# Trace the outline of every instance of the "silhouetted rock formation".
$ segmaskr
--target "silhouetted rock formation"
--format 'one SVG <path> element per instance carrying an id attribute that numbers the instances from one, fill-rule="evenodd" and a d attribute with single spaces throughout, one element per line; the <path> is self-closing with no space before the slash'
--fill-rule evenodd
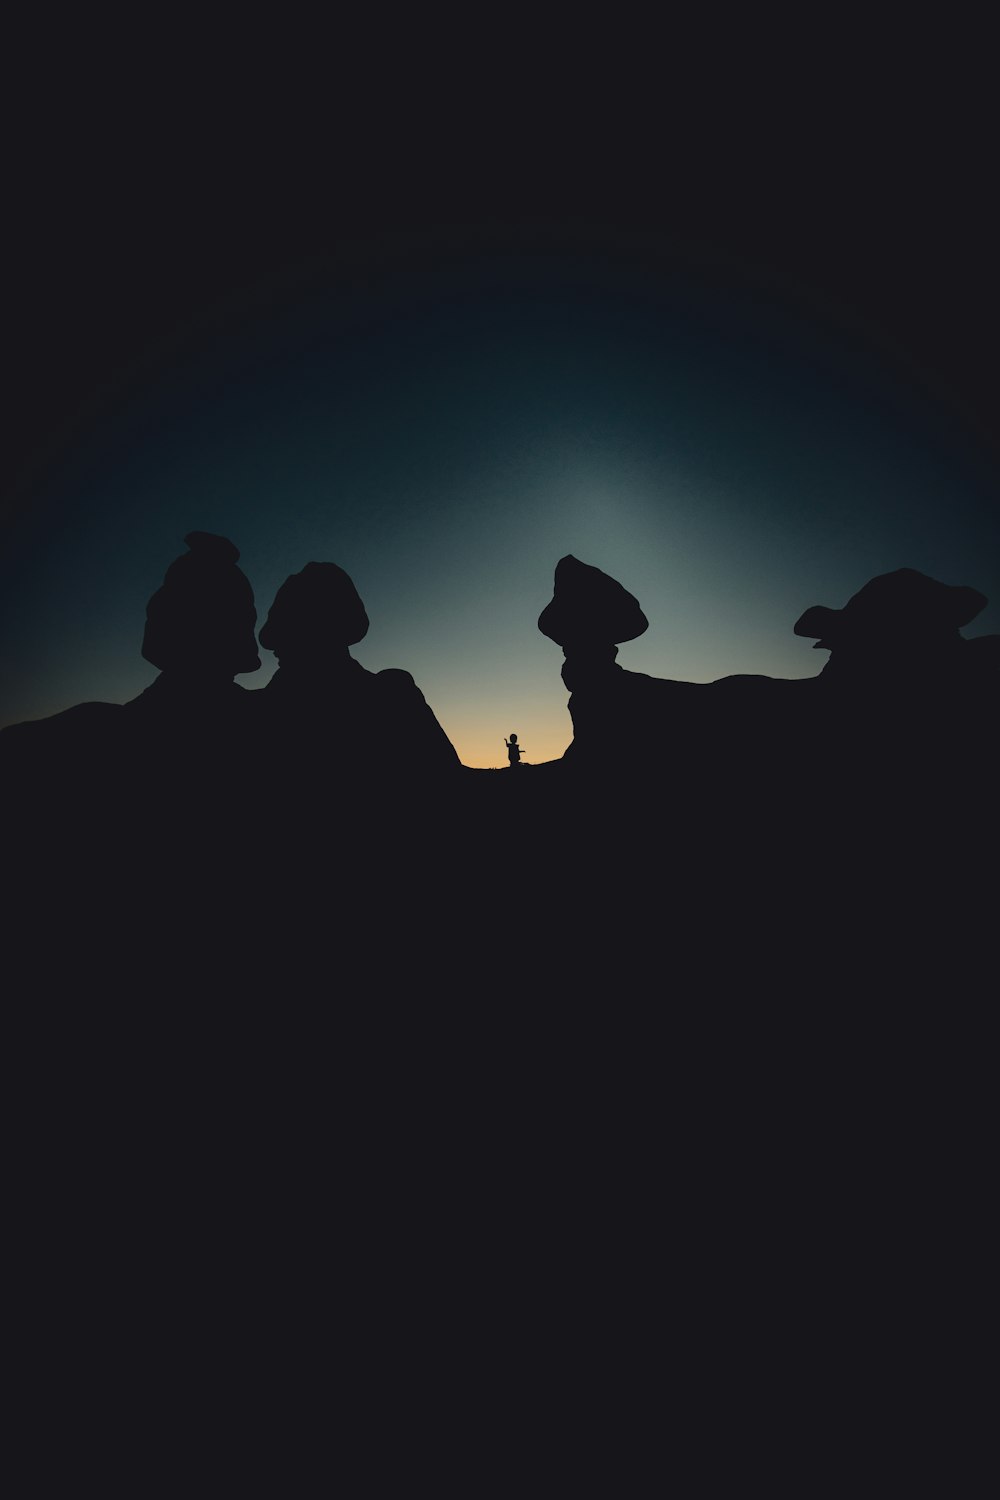
<path id="1" fill-rule="evenodd" d="M 458 772 L 459 757 L 410 674 L 394 668 L 372 673 L 351 657 L 348 649 L 366 636 L 369 621 L 351 578 L 335 564 L 311 562 L 281 585 L 259 637 L 262 645 L 276 654 L 281 665 L 259 697 L 270 748 L 284 766 L 294 765 L 300 784 L 312 782 L 317 793 L 343 802 L 357 783 L 373 783 L 388 792 L 395 786 L 434 782 Z"/>
<path id="2" fill-rule="evenodd" d="M 329 947 L 331 932 L 337 933 L 339 973 L 360 962 L 371 966 L 383 947 L 380 924 L 388 919 L 398 942 L 407 945 L 407 923 L 417 921 L 433 898 L 433 852 L 448 836 L 450 801 L 462 782 L 459 757 L 410 674 L 401 670 L 367 671 L 348 651 L 368 632 L 368 618 L 351 578 L 336 564 L 312 562 L 281 584 L 260 634 L 261 645 L 277 654 L 280 666 L 265 689 L 254 695 L 256 758 L 269 788 L 258 819 L 270 875 L 266 884 L 268 911 L 299 934 L 293 946 L 300 955 L 314 945 Z M 302 912 L 314 913 L 303 927 Z"/>
<path id="3" fill-rule="evenodd" d="M 958 633 L 986 601 L 906 569 L 872 581 L 841 609 L 810 609 L 795 627 L 833 653 L 820 676 L 793 682 L 738 675 L 707 684 L 662 680 L 618 666 L 618 647 L 648 628 L 638 601 L 613 579 L 571 557 L 561 559 L 540 628 L 563 647 L 574 739 L 563 760 L 516 777 L 467 772 L 408 672 L 368 672 L 349 655 L 369 623 L 351 578 L 333 564 L 311 563 L 281 585 L 259 639 L 281 662 L 266 690 L 248 694 L 232 678 L 258 666 L 253 593 L 229 541 L 194 532 L 148 606 L 143 655 L 162 670 L 154 683 L 128 705 L 86 704 L 0 736 L 7 873 L 16 887 L 8 911 L 37 973 L 52 979 L 66 954 L 71 989 L 82 972 L 104 972 L 110 934 L 125 988 L 311 986 L 325 997 L 409 985 L 430 939 L 454 986 L 496 982 L 482 955 L 503 952 L 512 985 L 526 964 L 564 987 L 594 983 L 638 993 L 652 967 L 665 987 L 723 986 L 748 994 L 765 968 L 770 985 L 793 987 L 801 975 L 836 990 L 920 983 L 946 953 L 967 964 L 988 926 L 969 876 L 997 836 L 995 756 L 1000 637 L 966 641 Z M 785 947 L 765 952 L 775 931 Z"/>
<path id="4" fill-rule="evenodd" d="M 831 659 L 817 679 L 785 680 L 739 674 L 708 684 L 685 683 L 626 672 L 616 664 L 617 644 L 640 635 L 648 625 L 635 597 L 597 569 L 566 556 L 556 567 L 554 598 L 539 618 L 539 629 L 564 647 L 563 680 L 569 688 L 574 738 L 564 757 L 567 764 L 593 775 L 684 772 L 698 783 L 727 766 L 727 781 L 745 781 L 748 766 L 756 779 L 778 765 L 786 782 L 803 758 L 797 754 L 789 765 L 789 747 L 808 744 L 814 771 L 829 774 L 847 739 L 856 737 L 864 719 L 863 740 L 872 757 L 898 756 L 902 741 L 909 741 L 909 760 L 929 769 L 935 755 L 971 754 L 995 719 L 1000 637 L 968 641 L 958 633 L 987 603 L 975 589 L 948 586 L 908 568 L 873 579 L 840 610 L 817 606 L 806 611 L 795 625 L 796 634 L 817 637 L 816 647 L 831 649 Z"/>
<path id="5" fill-rule="evenodd" d="M 196 531 L 184 537 L 189 550 L 168 567 L 162 586 L 149 600 L 141 654 L 161 671 L 157 680 L 123 707 L 131 754 L 148 793 L 185 803 L 228 802 L 230 790 L 240 781 L 249 790 L 251 752 L 248 693 L 233 681 L 234 675 L 257 671 L 261 664 L 255 633 L 257 615 L 251 583 L 238 567 L 239 551 L 227 538 Z"/>
<path id="6" fill-rule="evenodd" d="M 538 621 L 541 629 L 564 645 L 574 738 L 563 759 L 572 792 L 560 840 L 566 853 L 558 878 L 571 897 L 575 920 L 589 910 L 592 923 L 626 877 L 633 907 L 655 923 L 668 911 L 708 940 L 707 912 L 716 907 L 726 913 L 725 942 L 749 952 L 776 920 L 787 937 L 786 977 L 805 957 L 818 914 L 838 932 L 840 984 L 870 986 L 889 964 L 912 985 L 921 982 L 913 959 L 915 926 L 931 954 L 935 933 L 964 932 L 955 955 L 974 953 L 976 939 L 956 895 L 996 836 L 997 648 L 989 641 L 965 642 L 957 632 L 986 602 L 975 590 L 951 588 L 906 569 L 873 581 L 843 610 L 808 610 L 795 628 L 834 651 L 834 659 L 820 676 L 794 681 L 739 675 L 706 684 L 672 682 L 625 671 L 616 665 L 617 644 L 646 628 L 637 601 L 599 571 L 564 557 L 556 569 L 555 599 Z M 862 951 L 872 959 L 867 978 L 860 973 Z"/>
<path id="7" fill-rule="evenodd" d="M 40 720 L 31 720 L 8 726 L 0 732 L 0 764 L 8 777 L 40 779 L 61 766 L 66 774 L 73 775 L 75 765 L 81 757 L 85 762 L 96 756 L 99 761 L 119 724 L 122 705 L 98 701 L 78 704 Z"/>
<path id="8" fill-rule="evenodd" d="M 793 627 L 796 635 L 815 639 L 814 649 L 830 649 L 831 655 L 821 674 L 825 684 L 882 692 L 926 688 L 968 677 L 981 653 L 981 644 L 970 654 L 970 644 L 958 632 L 981 612 L 988 601 L 975 588 L 945 585 L 913 569 L 903 568 L 872 579 L 839 610 L 817 605 L 806 610 Z"/>
<path id="9" fill-rule="evenodd" d="M 195 926 L 195 909 L 211 910 L 223 922 L 226 910 L 246 907 L 246 893 L 232 896 L 232 881 L 241 884 L 247 864 L 246 827 L 258 776 L 251 754 L 248 694 L 231 681 L 235 673 L 258 669 L 253 592 L 237 565 L 238 551 L 228 539 L 194 531 L 185 540 L 190 550 L 172 563 L 148 606 L 142 654 L 162 671 L 149 688 L 125 705 L 84 704 L 49 719 L 12 727 L 0 738 L 0 762 L 20 785 L 15 844 L 35 885 L 38 916 L 51 912 L 56 931 L 73 924 L 78 935 L 110 919 L 131 942 L 150 932 Z"/>
<path id="10" fill-rule="evenodd" d="M 189 533 L 184 539 L 189 551 L 174 561 L 167 570 L 162 587 L 149 600 L 141 655 L 161 670 L 186 677 L 230 679 L 236 674 L 256 671 L 261 665 L 254 632 L 257 618 L 252 587 L 238 566 L 239 550 L 226 538 L 199 531 Z"/>
<path id="11" fill-rule="evenodd" d="M 635 597 L 626 591 L 620 583 L 598 569 L 567 555 L 556 566 L 553 599 L 539 617 L 538 627 L 541 632 L 562 646 L 568 660 L 593 654 L 605 656 L 611 646 L 635 639 L 647 630 L 648 622 Z"/>
<path id="12" fill-rule="evenodd" d="M 261 665 L 255 637 L 256 615 L 252 586 L 238 566 L 239 551 L 227 538 L 196 531 L 184 537 L 189 550 L 169 565 L 162 586 L 149 600 L 141 654 L 161 671 L 152 684 L 124 707 L 126 744 L 140 796 L 164 820 L 179 818 L 190 834 L 198 818 L 205 818 L 206 831 L 217 816 L 234 822 L 236 804 L 243 816 L 255 783 L 250 739 L 249 694 L 232 680 L 237 673 L 256 672 Z"/>
<path id="13" fill-rule="evenodd" d="M 813 722 L 813 772 L 836 808 L 885 828 L 888 819 L 909 838 L 917 828 L 925 839 L 961 839 L 964 820 L 990 817 L 996 808 L 989 765 L 994 761 L 1000 681 L 1000 636 L 968 641 L 958 633 L 983 609 L 988 600 L 973 588 L 947 585 L 911 569 L 900 569 L 872 579 L 839 610 L 814 605 L 795 622 L 796 635 L 816 638 L 814 649 L 829 649 L 831 656 L 818 678 Z"/>
<path id="14" fill-rule="evenodd" d="M 256 614 L 251 583 L 236 565 L 240 553 L 227 538 L 194 531 L 184 538 L 189 550 L 168 567 L 163 584 L 149 600 L 141 655 L 162 673 L 142 694 L 124 706 L 104 703 L 81 704 L 45 719 L 12 726 L 5 732 L 4 747 L 25 746 L 24 754 L 45 754 L 48 748 L 64 757 L 110 748 L 114 738 L 141 727 L 159 732 L 186 728 L 192 737 L 230 721 L 244 705 L 244 690 L 233 683 L 233 676 L 260 668 L 255 634 Z M 208 738 L 202 733 L 201 750 L 211 747 Z"/>
<path id="15" fill-rule="evenodd" d="M 816 605 L 805 611 L 794 627 L 796 635 L 815 638 L 814 649 L 828 649 L 831 654 L 818 679 L 828 711 L 855 730 L 863 719 L 867 740 L 879 742 L 894 755 L 907 740 L 909 759 L 928 763 L 935 756 L 969 755 L 986 725 L 994 721 L 1000 678 L 1000 636 L 967 640 L 958 633 L 983 610 L 988 600 L 973 588 L 947 585 L 909 568 L 872 578 L 841 610 Z"/>
<path id="16" fill-rule="evenodd" d="M 556 564 L 554 598 L 539 617 L 538 628 L 565 649 L 562 677 L 571 694 L 568 705 L 575 735 L 563 758 L 567 767 L 593 781 L 616 782 L 623 790 L 652 778 L 672 787 L 672 796 L 687 799 L 716 775 L 713 797 L 732 795 L 768 763 L 790 685 L 763 677 L 732 677 L 713 684 L 688 683 L 626 671 L 617 664 L 618 645 L 639 637 L 649 626 L 636 598 L 600 570 L 567 555 Z M 771 701 L 771 717 L 757 723 L 765 694 Z"/>

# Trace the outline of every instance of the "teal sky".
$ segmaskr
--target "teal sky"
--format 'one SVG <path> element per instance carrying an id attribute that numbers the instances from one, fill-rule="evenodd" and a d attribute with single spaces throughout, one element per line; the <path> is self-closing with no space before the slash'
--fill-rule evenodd
<path id="1" fill-rule="evenodd" d="M 231 536 L 255 590 L 260 624 L 281 580 L 310 560 L 336 561 L 353 576 L 372 623 L 355 655 L 367 667 L 409 669 L 468 765 L 503 765 L 503 737 L 515 729 L 530 761 L 558 757 L 571 737 L 558 648 L 536 631 L 558 558 L 569 552 L 617 577 L 641 602 L 651 629 L 620 652 L 621 665 L 655 675 L 705 681 L 736 672 L 812 676 L 828 658 L 791 633 L 795 619 L 810 604 L 841 605 L 873 575 L 905 565 L 985 592 L 992 601 L 967 634 L 1000 630 L 997 530 L 988 470 L 931 396 L 818 310 L 721 283 L 663 276 L 610 260 L 509 257 L 390 272 L 256 303 L 179 333 L 176 343 L 121 379 L 53 460 L 10 534 L 2 578 L 7 618 L 1 723 L 42 716 L 88 698 L 125 701 L 156 675 L 139 655 L 146 602 L 192 528 Z M 264 686 L 275 660 L 265 651 L 262 671 L 239 679 L 248 689 Z"/>

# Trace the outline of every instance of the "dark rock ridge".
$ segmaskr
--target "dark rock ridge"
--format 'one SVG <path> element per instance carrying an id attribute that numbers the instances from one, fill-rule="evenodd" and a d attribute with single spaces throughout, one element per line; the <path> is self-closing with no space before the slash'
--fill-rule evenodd
<path id="1" fill-rule="evenodd" d="M 679 758 L 716 760 L 719 752 L 734 752 L 759 762 L 759 745 L 809 743 L 813 754 L 822 751 L 816 740 L 839 719 L 873 711 L 887 734 L 891 729 L 886 702 L 895 716 L 906 700 L 928 712 L 934 704 L 975 718 L 978 709 L 994 711 L 1000 636 L 968 641 L 958 632 L 984 608 L 987 599 L 975 589 L 946 585 L 908 568 L 874 578 L 839 610 L 814 605 L 795 622 L 795 634 L 817 637 L 816 647 L 831 650 L 831 658 L 818 678 L 790 680 L 738 674 L 704 685 L 627 672 L 616 663 L 618 644 L 640 635 L 648 626 L 637 600 L 612 578 L 568 555 L 557 563 L 553 599 L 538 619 L 539 629 L 564 647 L 563 679 L 571 691 L 569 707 L 575 733 L 565 761 L 594 770 L 658 769 L 666 775 Z"/>
<path id="2" fill-rule="evenodd" d="M 796 635 L 815 639 L 814 649 L 827 649 L 832 653 L 821 674 L 827 685 L 835 680 L 862 686 L 878 680 L 883 689 L 919 683 L 928 686 L 967 678 L 977 673 L 992 649 L 983 650 L 983 640 L 1000 643 L 1000 636 L 969 642 L 958 633 L 984 609 L 987 598 L 974 588 L 946 585 L 913 569 L 903 568 L 871 579 L 840 610 L 816 605 L 806 610 L 793 627 Z"/>
<path id="3" fill-rule="evenodd" d="M 260 746 L 272 775 L 277 776 L 277 796 L 354 807 L 366 789 L 376 789 L 380 798 L 398 798 L 404 792 L 419 799 L 430 795 L 442 779 L 458 778 L 460 759 L 410 674 L 398 668 L 371 673 L 350 655 L 349 647 L 364 638 L 370 621 L 349 574 L 334 564 L 312 562 L 281 584 L 260 635 L 261 643 L 277 655 L 280 668 L 254 702 Z"/>
<path id="4" fill-rule="evenodd" d="M 966 918 L 954 900 L 996 838 L 995 748 L 1000 637 L 967 640 L 960 634 L 986 600 L 906 569 L 873 580 L 841 608 L 807 609 L 794 628 L 832 652 L 820 676 L 792 681 L 739 675 L 704 684 L 659 679 L 618 665 L 619 649 L 649 628 L 638 600 L 613 578 L 573 557 L 561 558 L 539 628 L 562 646 L 574 740 L 562 760 L 515 775 L 464 775 L 454 748 L 409 672 L 368 672 L 349 652 L 368 630 L 368 613 L 350 577 L 333 563 L 309 563 L 279 588 L 260 636 L 280 664 L 267 689 L 249 693 L 232 679 L 257 667 L 254 596 L 228 540 L 194 532 L 149 604 L 143 650 L 161 673 L 129 704 L 86 704 L 0 735 L 8 874 L 14 878 L 13 906 L 42 953 L 52 938 L 93 946 L 109 929 L 165 960 L 199 952 L 196 974 L 237 972 L 250 985 L 260 976 L 235 957 L 252 939 L 265 945 L 277 969 L 292 955 L 300 972 L 323 972 L 332 951 L 340 977 L 377 973 L 409 986 L 417 956 L 443 932 L 455 975 L 492 977 L 530 939 L 555 976 L 597 951 L 622 953 L 620 920 L 627 917 L 637 973 L 668 928 L 685 974 L 719 918 L 734 956 L 719 962 L 731 980 L 772 922 L 807 946 L 821 911 L 856 956 L 859 933 L 881 932 L 882 960 L 907 948 L 906 930 L 957 934 Z"/>

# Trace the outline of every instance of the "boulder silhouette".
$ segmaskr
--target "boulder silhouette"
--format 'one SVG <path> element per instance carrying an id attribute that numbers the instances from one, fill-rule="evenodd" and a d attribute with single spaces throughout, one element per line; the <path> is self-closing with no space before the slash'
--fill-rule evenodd
<path id="1" fill-rule="evenodd" d="M 904 568 L 870 579 L 840 610 L 818 605 L 807 609 L 793 627 L 796 635 L 815 639 L 814 649 L 830 649 L 831 656 L 822 673 L 828 682 L 834 679 L 863 684 L 877 677 L 885 689 L 917 678 L 925 682 L 941 674 L 961 671 L 968 644 L 958 632 L 981 612 L 988 600 L 972 587 L 946 585 L 914 569 Z"/>
<path id="2" fill-rule="evenodd" d="M 333 563 L 311 562 L 281 585 L 259 636 L 262 645 L 276 654 L 280 666 L 260 696 L 270 750 L 284 766 L 294 760 L 306 790 L 311 786 L 317 794 L 344 796 L 344 781 L 376 781 L 388 791 L 395 785 L 446 776 L 459 770 L 459 757 L 410 674 L 397 668 L 371 673 L 352 657 L 348 649 L 366 636 L 369 620 L 350 575 Z"/>
<path id="3" fill-rule="evenodd" d="M 629 915 L 616 934 L 616 955 L 651 942 L 652 931 L 688 952 L 673 971 L 684 992 L 708 982 L 735 996 L 800 993 L 805 1004 L 824 986 L 839 1001 L 854 994 L 907 1005 L 931 975 L 970 974 L 988 929 L 979 868 L 998 831 L 996 756 L 1000 637 L 966 641 L 958 633 L 987 602 L 975 589 L 953 588 L 906 569 L 871 581 L 844 608 L 807 610 L 794 628 L 831 649 L 831 663 L 819 676 L 794 680 L 739 675 L 704 684 L 659 680 L 618 666 L 618 644 L 637 623 L 638 600 L 583 571 L 576 559 L 563 559 L 556 573 L 560 607 L 543 610 L 539 628 L 563 645 L 573 739 L 564 757 L 564 814 L 547 861 L 546 890 L 562 899 L 566 941 L 591 962 L 593 937 L 617 908 Z M 571 594 L 560 587 L 565 577 L 581 586 Z"/>
<path id="4" fill-rule="evenodd" d="M 149 600 L 141 655 L 161 670 L 202 678 L 212 676 L 224 679 L 257 670 L 261 664 L 255 639 L 256 611 L 250 582 L 238 567 L 239 551 L 227 538 L 196 530 L 183 538 L 189 551 L 174 561 L 167 570 L 162 587 Z"/>
<path id="5" fill-rule="evenodd" d="M 829 649 L 830 658 L 816 679 L 811 754 L 814 773 L 840 810 L 882 821 L 892 815 L 899 827 L 927 826 L 939 840 L 960 815 L 987 818 L 996 802 L 991 790 L 1000 682 L 1000 636 L 968 640 L 959 633 L 986 606 L 987 598 L 973 587 L 948 585 L 914 569 L 904 568 L 871 579 L 839 609 L 816 605 L 806 610 L 793 627 L 797 635 L 815 639 L 814 649 Z"/>
<path id="6" fill-rule="evenodd" d="M 197 530 L 184 537 L 189 550 L 169 565 L 162 586 L 149 599 L 142 649 L 143 657 L 162 670 L 152 684 L 123 707 L 123 724 L 133 780 L 146 798 L 155 797 L 158 810 L 183 806 L 211 819 L 214 805 L 234 817 L 233 804 L 245 801 L 252 783 L 249 707 L 251 695 L 232 680 L 236 674 L 255 672 L 261 664 L 255 633 L 257 615 L 251 583 L 237 565 L 240 553 L 230 539 Z"/>
<path id="7" fill-rule="evenodd" d="M 840 798 L 860 808 L 891 765 L 899 786 L 956 773 L 961 761 L 977 766 L 995 734 L 1000 637 L 965 640 L 959 633 L 988 602 L 973 588 L 947 585 L 909 568 L 872 578 L 841 610 L 815 605 L 798 619 L 793 629 L 832 653 L 819 677 L 791 680 L 739 674 L 701 685 L 626 672 L 617 663 L 618 645 L 639 636 L 648 625 L 638 601 L 614 579 L 568 555 L 557 564 L 553 599 L 539 617 L 539 630 L 564 646 L 563 679 L 569 689 L 574 735 L 563 761 L 592 779 L 671 777 L 705 802 L 779 803 L 788 809 L 810 784 L 840 787 Z"/>
<path id="8" fill-rule="evenodd" d="M 295 667 L 314 660 L 321 666 L 335 652 L 360 642 L 368 632 L 369 620 L 358 592 L 349 575 L 336 564 L 310 562 L 299 573 L 290 575 L 279 588 L 259 636 L 261 646 L 274 652 L 285 667 Z"/>
<path id="9" fill-rule="evenodd" d="M 259 773 L 251 758 L 249 695 L 232 681 L 235 672 L 256 670 L 260 663 L 254 632 L 256 617 L 251 584 L 237 566 L 239 552 L 228 539 L 194 531 L 186 537 L 188 551 L 172 563 L 149 602 L 141 652 L 161 672 L 147 689 L 125 705 L 82 704 L 46 720 L 14 727 L 0 738 L 0 762 L 15 775 L 20 801 L 11 819 L 11 846 L 22 866 L 25 888 L 37 891 L 25 919 L 67 944 L 70 935 L 86 948 L 111 931 L 118 954 L 169 932 L 186 931 L 192 956 L 205 944 L 228 941 L 230 921 L 246 922 L 250 813 Z"/>
<path id="10" fill-rule="evenodd" d="M 98 755 L 111 746 L 108 736 L 120 736 L 128 725 L 151 721 L 163 727 L 173 720 L 202 719 L 214 711 L 225 719 L 245 693 L 231 682 L 235 674 L 256 671 L 261 665 L 255 638 L 256 613 L 251 585 L 237 565 L 240 553 L 229 539 L 203 532 L 190 532 L 184 539 L 189 550 L 168 567 L 163 584 L 148 601 L 141 655 L 162 673 L 149 688 L 125 705 L 96 702 L 80 704 L 49 717 L 8 727 L 3 742 L 7 754 L 54 756 L 67 759 L 67 770 L 74 757 Z M 125 720 L 121 716 L 123 707 L 129 711 Z"/>
<path id="11" fill-rule="evenodd" d="M 539 616 L 538 628 L 545 635 L 563 647 L 567 655 L 594 649 L 600 650 L 635 639 L 647 630 L 648 622 L 636 598 L 615 580 L 595 567 L 583 563 L 569 554 L 556 563 L 553 598 Z"/>
<path id="12" fill-rule="evenodd" d="M 746 742 L 742 771 L 765 758 L 771 737 L 746 721 L 760 712 L 764 696 L 785 698 L 787 685 L 764 677 L 734 677 L 715 684 L 689 683 L 625 671 L 617 662 L 618 646 L 640 636 L 649 626 L 637 598 L 607 574 L 568 555 L 556 565 L 553 600 L 540 614 L 538 628 L 564 648 L 563 680 L 571 693 L 568 705 L 575 735 L 563 758 L 567 767 L 603 782 L 675 778 L 693 795 L 729 760 L 727 787 L 739 780 L 741 767 L 733 762 L 732 743 L 737 731 Z"/>
<path id="13" fill-rule="evenodd" d="M 351 577 L 334 563 L 310 562 L 280 586 L 260 635 L 261 643 L 276 654 L 280 665 L 265 688 L 254 695 L 256 760 L 266 789 L 257 818 L 266 873 L 262 891 L 270 919 L 294 933 L 288 952 L 317 954 L 317 963 L 331 965 L 335 935 L 335 976 L 388 957 L 380 924 L 389 918 L 396 941 L 407 947 L 410 923 L 430 922 L 429 908 L 438 898 L 432 871 L 449 824 L 450 801 L 462 779 L 458 755 L 411 675 L 401 670 L 368 671 L 348 649 L 364 637 L 368 617 Z"/>

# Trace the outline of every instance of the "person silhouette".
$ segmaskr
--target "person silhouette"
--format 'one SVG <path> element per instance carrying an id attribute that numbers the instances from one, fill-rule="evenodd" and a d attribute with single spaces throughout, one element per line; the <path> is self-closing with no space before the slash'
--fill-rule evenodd
<path id="1" fill-rule="evenodd" d="M 505 738 L 504 742 L 507 748 L 508 758 L 509 764 L 511 768 L 515 768 L 519 766 L 522 754 L 522 748 L 518 743 L 517 733 L 511 732 L 509 741 Z"/>

